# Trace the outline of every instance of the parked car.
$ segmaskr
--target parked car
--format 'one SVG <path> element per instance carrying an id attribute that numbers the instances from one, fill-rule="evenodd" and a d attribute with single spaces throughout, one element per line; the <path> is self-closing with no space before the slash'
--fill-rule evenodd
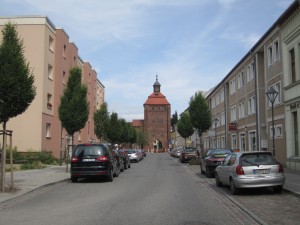
<path id="1" fill-rule="evenodd" d="M 211 149 L 209 150 L 208 150 L 205 156 L 201 156 L 200 159 L 200 170 L 202 174 L 206 173 L 206 176 L 209 178 L 214 176 L 214 172 L 216 167 L 221 164 L 221 163 L 227 155 L 232 153 L 233 152 L 229 149 Z"/>
<path id="2" fill-rule="evenodd" d="M 190 161 L 192 159 L 194 159 L 198 157 L 198 150 L 195 148 L 189 147 L 187 147 L 183 149 L 179 157 L 179 159 L 182 163 Z"/>
<path id="3" fill-rule="evenodd" d="M 216 168 L 215 172 L 216 186 L 229 185 L 232 193 L 233 194 L 238 194 L 240 188 L 248 188 L 269 187 L 273 188 L 274 192 L 279 193 L 282 191 L 285 180 L 284 172 L 283 167 L 270 152 L 258 151 L 260 152 L 236 152 L 231 154 L 227 156 L 221 164 Z"/>
<path id="4" fill-rule="evenodd" d="M 182 147 L 176 147 L 178 148 L 174 148 L 171 152 L 171 156 L 179 158 L 181 153 L 183 149 Z"/>
<path id="5" fill-rule="evenodd" d="M 140 156 L 137 150 L 131 149 L 126 149 L 126 151 L 129 157 L 131 162 L 139 162 L 140 160 Z"/>
<path id="6" fill-rule="evenodd" d="M 122 158 L 123 159 L 124 169 L 127 169 L 131 167 L 130 163 L 130 159 L 126 151 L 124 150 L 126 149 L 119 149 L 118 151 Z"/>
<path id="7" fill-rule="evenodd" d="M 78 144 L 72 153 L 71 162 L 71 171 L 70 169 L 71 177 L 71 181 L 76 183 L 78 178 L 96 177 L 105 176 L 109 181 L 113 181 L 113 176 L 118 176 L 120 172 L 118 165 L 117 159 L 107 145 L 100 144 Z"/>

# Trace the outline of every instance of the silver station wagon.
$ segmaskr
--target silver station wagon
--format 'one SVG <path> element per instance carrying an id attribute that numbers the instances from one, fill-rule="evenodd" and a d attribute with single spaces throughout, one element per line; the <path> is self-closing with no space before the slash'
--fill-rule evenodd
<path id="1" fill-rule="evenodd" d="M 235 152 L 227 156 L 221 164 L 216 168 L 215 173 L 216 186 L 229 185 L 232 193 L 233 194 L 238 194 L 240 188 L 250 188 L 269 187 L 273 188 L 274 192 L 279 193 L 281 192 L 285 181 L 283 167 L 270 152 L 258 151 L 253 152 Z"/>

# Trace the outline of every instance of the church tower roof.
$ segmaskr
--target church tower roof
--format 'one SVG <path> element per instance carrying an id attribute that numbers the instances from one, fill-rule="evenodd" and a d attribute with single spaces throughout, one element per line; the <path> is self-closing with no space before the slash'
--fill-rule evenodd
<path id="1" fill-rule="evenodd" d="M 156 75 L 156 81 L 153 85 L 153 92 L 148 98 L 144 104 L 145 105 L 168 105 L 170 104 L 167 100 L 165 96 L 160 92 L 160 88 L 161 86 L 159 82 L 158 81 L 158 75 Z"/>

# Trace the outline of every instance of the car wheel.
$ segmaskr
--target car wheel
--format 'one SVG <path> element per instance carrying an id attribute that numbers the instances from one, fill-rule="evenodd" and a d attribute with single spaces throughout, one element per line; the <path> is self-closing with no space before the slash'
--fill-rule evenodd
<path id="1" fill-rule="evenodd" d="M 232 179 L 230 181 L 230 188 L 231 192 L 233 195 L 237 195 L 239 192 L 239 190 L 235 185 Z"/>
<path id="2" fill-rule="evenodd" d="M 200 173 L 203 174 L 205 173 L 202 168 L 202 165 L 200 163 Z"/>
<path id="3" fill-rule="evenodd" d="M 221 187 L 222 185 L 222 183 L 220 181 L 217 173 L 215 173 L 215 177 L 216 185 L 217 187 Z"/>
<path id="4" fill-rule="evenodd" d="M 212 178 L 213 176 L 213 174 L 207 166 L 206 169 L 206 174 L 207 178 Z"/>
<path id="5" fill-rule="evenodd" d="M 113 181 L 113 170 L 111 169 L 109 174 L 108 177 L 108 181 L 111 182 Z"/>
<path id="6" fill-rule="evenodd" d="M 280 185 L 278 186 L 273 187 L 274 192 L 280 194 L 282 192 L 283 188 L 284 187 Z"/>
<path id="7" fill-rule="evenodd" d="M 78 178 L 76 177 L 71 177 L 71 179 L 72 183 L 73 183 L 77 182 Z"/>

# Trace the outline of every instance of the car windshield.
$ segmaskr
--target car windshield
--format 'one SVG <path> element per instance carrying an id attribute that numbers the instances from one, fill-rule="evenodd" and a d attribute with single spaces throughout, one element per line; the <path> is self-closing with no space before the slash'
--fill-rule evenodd
<path id="1" fill-rule="evenodd" d="M 244 166 L 251 166 L 268 165 L 274 165 L 278 164 L 277 160 L 270 154 L 262 153 L 256 153 L 254 154 L 246 154 L 242 155 L 241 160 L 241 165 Z"/>
<path id="2" fill-rule="evenodd" d="M 75 150 L 74 151 L 74 156 L 96 156 L 103 155 L 105 154 L 105 150 L 104 147 L 99 145 L 95 146 L 95 145 L 90 146 L 80 145 L 82 146 L 77 146 Z"/>

